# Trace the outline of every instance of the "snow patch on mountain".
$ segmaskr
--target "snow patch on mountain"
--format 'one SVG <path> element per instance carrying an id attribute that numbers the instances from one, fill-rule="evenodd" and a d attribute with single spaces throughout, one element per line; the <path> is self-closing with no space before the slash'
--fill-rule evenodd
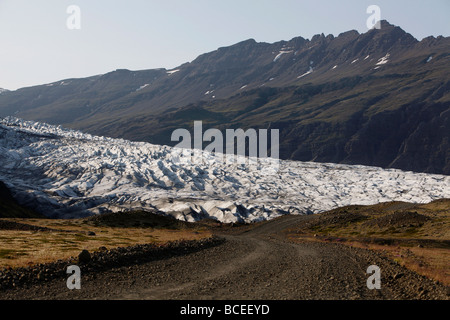
<path id="1" fill-rule="evenodd" d="M 380 66 L 386 64 L 388 62 L 389 62 L 390 55 L 388 52 L 384 57 L 380 58 L 376 64 L 376 66 Z"/>
<path id="2" fill-rule="evenodd" d="M 313 72 L 313 68 L 311 66 L 308 71 L 305 73 L 297 77 L 299 79 L 304 77 L 312 73 Z"/>
<path id="3" fill-rule="evenodd" d="M 151 84 L 145 84 L 141 86 L 134 91 L 138 92 L 150 85 Z"/>
<path id="4" fill-rule="evenodd" d="M 292 50 L 281 50 L 281 52 L 280 50 L 278 54 L 273 60 L 273 62 L 275 62 L 280 59 L 282 55 L 291 53 L 294 51 Z"/>
<path id="5" fill-rule="evenodd" d="M 171 75 L 180 71 L 179 69 L 174 69 L 176 70 L 172 70 L 165 72 L 169 75 Z"/>
<path id="6" fill-rule="evenodd" d="M 200 151 L 201 159 L 188 157 L 181 161 L 174 154 L 174 148 L 124 140 L 94 136 L 56 126 L 9 117 L 0 121 L 0 180 L 5 182 L 22 204 L 29 205 L 50 216 L 65 218 L 79 217 L 111 211 L 123 211 L 137 209 L 157 209 L 181 220 L 196 221 L 206 217 L 225 222 L 248 222 L 269 219 L 285 214 L 299 214 L 316 213 L 346 205 L 360 205 L 391 201 L 427 202 L 439 198 L 450 197 L 450 176 L 388 170 L 372 167 L 289 161 L 280 161 L 278 170 L 272 169 L 273 159 L 264 159 L 255 165 L 247 162 L 241 164 L 222 161 L 221 155 Z"/>

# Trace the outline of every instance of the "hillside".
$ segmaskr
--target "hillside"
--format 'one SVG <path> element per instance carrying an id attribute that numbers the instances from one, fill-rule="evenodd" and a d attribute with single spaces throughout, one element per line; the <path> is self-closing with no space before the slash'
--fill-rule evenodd
<path id="1" fill-rule="evenodd" d="M 20 206 L 17 202 L 13 197 L 10 191 L 2 181 L 0 181 L 0 218 L 42 218 L 46 216 L 44 216 L 33 211 L 33 210 Z"/>
<path id="2" fill-rule="evenodd" d="M 416 204 L 399 202 L 385 203 L 369 206 L 351 206 L 335 209 L 325 213 L 312 216 L 309 220 L 303 222 L 287 231 L 288 236 L 294 241 L 315 241 L 336 242 L 355 247 L 368 248 L 382 253 L 391 259 L 419 273 L 450 286 L 450 274 L 448 268 L 450 262 L 449 249 L 450 245 L 449 228 L 450 199 L 442 199 L 425 204 Z"/>
<path id="3" fill-rule="evenodd" d="M 450 38 L 429 37 L 419 41 L 400 28 L 383 21 L 382 28 L 361 34 L 353 30 L 336 36 L 320 34 L 309 40 L 301 37 L 275 43 L 259 43 L 251 39 L 201 55 L 193 61 L 172 70 L 159 69 L 138 71 L 120 70 L 83 79 L 68 79 L 48 84 L 1 93 L 0 98 L 0 116 L 14 115 L 21 118 L 66 126 L 93 134 L 161 144 L 174 145 L 170 140 L 172 131 L 177 128 L 191 128 L 194 120 L 204 120 L 204 128 L 280 128 L 281 158 L 294 160 L 368 165 L 422 172 L 450 174 L 450 102 L 449 87 Z"/>

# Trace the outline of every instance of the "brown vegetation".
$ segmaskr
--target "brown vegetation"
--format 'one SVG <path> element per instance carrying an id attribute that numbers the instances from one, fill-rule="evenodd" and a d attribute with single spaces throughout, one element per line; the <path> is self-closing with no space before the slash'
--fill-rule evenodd
<path id="1" fill-rule="evenodd" d="M 76 256 L 84 249 L 93 252 L 106 248 L 110 249 L 141 244 L 164 243 L 179 240 L 196 240 L 210 237 L 211 233 L 206 229 L 152 213 L 144 212 L 130 212 L 132 213 L 109 214 L 102 216 L 81 219 L 67 220 L 45 219 L 0 219 L 0 267 L 19 267 L 45 263 Z M 123 216 L 119 220 L 119 215 Z"/>
<path id="2" fill-rule="evenodd" d="M 376 250 L 408 268 L 428 277 L 450 286 L 450 274 L 448 266 L 450 265 L 450 199 L 440 199 L 427 204 L 415 204 L 399 202 L 384 203 L 370 206 L 350 206 L 337 209 L 316 215 L 287 231 L 289 237 L 295 241 L 317 241 L 338 242 L 348 245 Z"/>

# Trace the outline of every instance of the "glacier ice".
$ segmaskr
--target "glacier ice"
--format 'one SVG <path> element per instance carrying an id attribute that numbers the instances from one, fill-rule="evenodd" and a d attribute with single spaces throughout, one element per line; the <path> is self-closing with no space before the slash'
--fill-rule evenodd
<path id="1" fill-rule="evenodd" d="M 181 161 L 173 156 L 174 148 L 147 143 L 100 137 L 51 125 L 9 117 L 0 120 L 0 179 L 8 185 L 19 202 L 52 217 L 67 218 L 81 217 L 111 211 L 124 211 L 136 209 L 156 209 L 181 220 L 192 221 L 209 218 L 225 222 L 251 222 L 269 219 L 286 214 L 301 214 L 316 213 L 346 205 L 363 205 L 395 200 L 422 203 L 437 199 L 450 197 L 450 177 L 446 176 L 364 166 L 290 161 L 280 161 L 278 170 L 267 170 L 267 165 L 238 164 L 222 161 L 220 155 L 199 151 L 202 161 Z"/>

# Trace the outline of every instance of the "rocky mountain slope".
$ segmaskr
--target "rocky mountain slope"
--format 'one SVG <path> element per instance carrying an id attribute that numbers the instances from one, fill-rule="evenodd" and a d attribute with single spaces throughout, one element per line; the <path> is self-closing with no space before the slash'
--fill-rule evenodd
<path id="1" fill-rule="evenodd" d="M 422 172 L 450 174 L 450 84 L 448 76 L 450 69 L 450 38 L 429 37 L 419 41 L 400 28 L 383 21 L 380 30 L 371 30 L 362 34 L 352 30 L 336 36 L 320 34 L 310 39 L 296 38 L 271 44 L 249 40 L 205 54 L 172 70 L 159 69 L 138 71 L 118 70 L 105 74 L 82 79 L 70 79 L 0 94 L 0 116 L 14 115 L 26 119 L 62 125 L 98 135 L 162 144 L 175 145 L 170 139 L 172 131 L 177 128 L 192 128 L 193 120 L 203 120 L 205 128 L 280 128 L 281 158 L 294 160 L 369 165 Z"/>

